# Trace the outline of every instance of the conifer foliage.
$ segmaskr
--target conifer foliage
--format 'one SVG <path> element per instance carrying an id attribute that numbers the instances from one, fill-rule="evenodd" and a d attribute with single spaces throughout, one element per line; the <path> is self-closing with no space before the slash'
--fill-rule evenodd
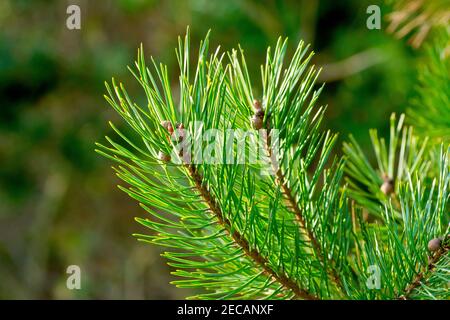
<path id="1" fill-rule="evenodd" d="M 200 44 L 196 63 L 192 65 L 189 30 L 176 49 L 180 72 L 177 93 L 171 88 L 167 67 L 152 60 L 147 66 L 143 49 L 139 49 L 135 67 L 129 69 L 141 86 L 147 99 L 146 105 L 139 105 L 128 94 L 124 85 L 113 80 L 107 87 L 106 100 L 122 117 L 135 134 L 126 134 L 111 124 L 117 134 L 115 138 L 106 137 L 108 144 L 98 144 L 98 152 L 114 162 L 116 175 L 126 183 L 121 189 L 137 201 L 149 215 L 135 220 L 149 229 L 149 233 L 135 235 L 139 240 L 162 246 L 168 250 L 164 255 L 178 279 L 173 282 L 176 286 L 196 289 L 195 299 L 406 299 L 449 298 L 449 189 L 450 180 L 448 143 L 429 144 L 425 136 L 416 136 L 413 129 L 404 125 L 404 116 L 392 117 L 389 142 L 370 132 L 378 165 L 372 166 L 354 138 L 344 145 L 345 156 L 341 158 L 331 156 L 337 135 L 322 128 L 325 109 L 317 103 L 322 87 L 315 86 L 319 70 L 309 64 L 313 53 L 303 42 L 299 43 L 290 60 L 285 57 L 289 49 L 286 40 L 280 39 L 274 49 L 268 48 L 265 64 L 261 68 L 261 83 L 250 78 L 243 49 L 222 53 L 219 48 L 210 50 L 209 35 Z M 224 132 L 240 130 L 250 135 L 241 138 L 228 135 L 200 140 L 199 148 L 189 152 L 179 146 L 206 136 L 211 128 Z M 256 143 L 263 162 L 238 161 L 242 155 L 253 155 Z M 206 153 L 213 155 L 213 161 L 198 161 Z"/>

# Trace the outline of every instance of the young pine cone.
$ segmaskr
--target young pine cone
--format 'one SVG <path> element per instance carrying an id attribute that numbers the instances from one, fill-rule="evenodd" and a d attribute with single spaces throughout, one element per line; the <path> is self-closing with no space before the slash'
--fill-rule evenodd
<path id="1" fill-rule="evenodd" d="M 253 106 L 255 110 L 255 112 L 259 112 L 257 111 L 262 110 L 261 102 L 259 100 L 255 99 L 253 102 Z"/>
<path id="2" fill-rule="evenodd" d="M 161 122 L 161 125 L 170 133 L 168 134 L 172 134 L 174 130 L 172 125 L 170 121 L 166 120 L 165 120 Z"/>
<path id="3" fill-rule="evenodd" d="M 263 122 L 264 116 L 264 111 L 262 108 L 260 101 L 256 100 L 254 100 L 253 106 L 255 110 L 255 112 L 253 116 L 251 118 L 251 123 L 253 128 L 257 130 L 262 129 L 264 124 Z"/>
<path id="4" fill-rule="evenodd" d="M 434 238 L 428 242 L 428 250 L 432 252 L 434 252 L 440 249 L 442 241 L 442 239 L 440 238 Z"/>
<path id="5" fill-rule="evenodd" d="M 163 162 L 167 162 L 166 163 L 170 161 L 171 160 L 171 156 L 162 151 L 160 151 L 158 155 L 158 159 Z"/>
<path id="6" fill-rule="evenodd" d="M 383 175 L 383 179 L 384 181 L 381 186 L 380 189 L 384 194 L 388 196 L 394 192 L 394 180 L 388 176 L 387 175 Z"/>
<path id="7" fill-rule="evenodd" d="M 257 109 L 259 110 L 255 111 L 255 116 L 257 116 L 261 118 L 264 118 L 264 111 L 261 109 Z"/>
<path id="8" fill-rule="evenodd" d="M 184 125 L 182 123 L 178 123 L 176 124 L 176 128 L 178 131 L 178 142 L 184 141 L 183 140 L 185 136 L 185 134 Z"/>
<path id="9" fill-rule="evenodd" d="M 263 117 L 261 117 L 255 114 L 251 118 L 252 127 L 257 130 L 261 129 L 263 126 Z"/>

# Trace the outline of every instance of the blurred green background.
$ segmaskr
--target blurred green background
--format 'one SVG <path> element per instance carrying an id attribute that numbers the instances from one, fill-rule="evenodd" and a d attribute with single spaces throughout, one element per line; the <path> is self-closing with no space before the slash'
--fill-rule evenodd
<path id="1" fill-rule="evenodd" d="M 209 0 L 168 1 L 145 0 L 88 1 L 0 0 L 0 298 L 22 299 L 46 298 L 55 299 L 78 298 L 122 299 L 166 299 L 181 298 L 190 293 L 183 289 L 177 289 L 167 283 L 172 280 L 169 268 L 160 256 L 162 249 L 139 243 L 130 234 L 134 232 L 146 232 L 132 218 L 146 215 L 138 205 L 115 187 L 119 182 L 110 169 L 111 163 L 94 153 L 94 142 L 112 133 L 106 121 L 121 122 L 102 97 L 105 92 L 103 82 L 113 76 L 126 84 L 131 94 L 138 100 L 145 98 L 125 66 L 133 64 L 138 45 L 143 42 L 146 53 L 167 64 L 175 87 L 177 80 L 175 49 L 178 35 L 183 35 L 188 24 L 191 28 L 193 48 L 212 28 L 212 43 L 228 50 L 242 44 L 258 92 L 259 66 L 263 63 L 267 45 L 274 45 L 279 35 L 289 36 L 291 53 L 299 38 L 309 42 L 316 53 L 314 64 L 324 67 L 320 82 L 327 81 L 320 103 L 328 106 L 325 127 L 340 133 L 340 140 L 335 152 L 340 153 L 340 144 L 351 132 L 364 146 L 369 147 L 368 128 L 376 128 L 386 132 L 390 112 L 403 112 L 414 94 L 413 89 L 416 78 L 414 64 L 415 52 L 401 41 L 395 39 L 383 30 L 366 29 L 366 6 L 379 2 L 383 15 L 386 10 L 381 1 L 343 0 L 266 1 L 238 0 L 217 1 Z M 77 264 L 82 269 L 82 290 L 66 289 L 66 267 Z M 72 3 L 81 7 L 81 30 L 67 30 L 66 25 L 66 9 Z"/>

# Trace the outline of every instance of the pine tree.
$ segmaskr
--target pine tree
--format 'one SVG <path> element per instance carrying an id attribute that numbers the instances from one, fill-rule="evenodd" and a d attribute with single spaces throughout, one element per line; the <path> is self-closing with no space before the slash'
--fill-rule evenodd
<path id="1" fill-rule="evenodd" d="M 448 140 L 431 141 L 404 124 L 404 115 L 391 117 L 391 129 L 388 143 L 374 131 L 370 132 L 377 161 L 376 167 L 371 164 L 354 138 L 344 145 L 344 157 L 332 156 L 337 135 L 321 128 L 326 108 L 316 104 L 323 87 L 315 87 L 319 70 L 309 64 L 313 53 L 303 42 L 299 43 L 290 61 L 286 63 L 287 41 L 280 38 L 274 49 L 268 48 L 265 63 L 261 68 L 261 85 L 249 77 L 244 52 L 240 48 L 227 53 L 209 50 L 209 33 L 201 43 L 196 66 L 191 66 L 189 30 L 176 49 L 180 72 L 178 93 L 171 90 L 167 67 L 154 61 L 147 68 L 142 45 L 134 68 L 130 70 L 145 92 L 148 106 L 137 105 L 129 96 L 124 85 L 113 80 L 107 87 L 106 101 L 119 113 L 136 135 L 129 136 L 111 124 L 120 141 L 107 137 L 108 145 L 98 144 L 98 152 L 114 161 L 116 174 L 129 186 L 120 188 L 139 202 L 140 206 L 151 215 L 147 218 L 136 218 L 138 222 L 151 230 L 148 234 L 136 234 L 139 240 L 163 246 L 169 250 L 163 254 L 179 279 L 173 283 L 180 287 L 198 289 L 197 299 L 448 299 L 450 278 L 448 190 L 450 181 Z M 227 135 L 201 140 L 199 149 L 189 152 L 179 146 L 207 135 L 211 128 L 224 132 L 242 130 L 250 135 L 241 137 Z M 243 155 L 250 156 L 256 152 L 262 156 L 261 162 L 239 161 Z M 205 149 L 214 161 L 196 161 Z M 262 95 L 256 95 L 253 90 L 262 87 Z"/>

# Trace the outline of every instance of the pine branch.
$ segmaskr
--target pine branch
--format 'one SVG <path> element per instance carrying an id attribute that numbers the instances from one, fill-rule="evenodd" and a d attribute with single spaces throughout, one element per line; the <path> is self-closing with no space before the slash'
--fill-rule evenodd
<path id="1" fill-rule="evenodd" d="M 390 134 L 388 139 L 378 136 L 377 130 L 369 130 L 377 165 L 373 167 L 356 140 L 351 135 L 349 143 L 344 143 L 343 149 L 347 159 L 345 171 L 349 175 L 346 179 L 349 186 L 349 196 L 375 216 L 380 218 L 379 207 L 388 203 L 392 199 L 398 211 L 398 184 L 406 180 L 408 173 L 412 175 L 417 173 L 422 181 L 433 171 L 428 142 L 428 138 L 421 139 L 413 133 L 413 128 L 404 126 L 404 117 L 402 113 L 397 123 L 396 115 L 392 113 L 390 121 Z M 396 216 L 401 217 L 397 211 Z"/>
<path id="2" fill-rule="evenodd" d="M 296 219 L 303 233 L 305 233 L 308 240 L 312 245 L 314 251 L 316 255 L 321 261 L 322 265 L 325 265 L 324 261 L 324 257 L 320 246 L 312 230 L 308 227 L 299 205 L 296 200 L 292 195 L 292 191 L 287 184 L 284 177 L 280 167 L 275 163 L 274 159 L 275 155 L 273 154 L 272 147 L 270 122 L 267 120 L 266 130 L 267 128 L 267 133 L 265 146 L 271 163 L 272 169 L 275 173 L 277 183 L 281 188 L 285 196 L 290 208 L 292 209 Z M 336 266 L 335 262 L 331 258 L 330 262 L 332 266 L 331 275 L 330 275 L 335 283 L 341 290 L 344 289 L 342 282 L 335 268 Z"/>
<path id="3" fill-rule="evenodd" d="M 401 221 L 397 221 L 393 215 L 394 209 L 391 201 L 385 205 L 382 215 L 382 224 L 364 222 L 360 217 L 360 224 L 361 232 L 356 236 L 361 244 L 358 265 L 359 274 L 364 274 L 364 270 L 373 265 L 381 272 L 382 286 L 375 291 L 369 290 L 362 290 L 356 294 L 361 298 L 368 298 L 395 299 L 403 297 L 419 298 L 414 295 L 420 287 L 422 288 L 427 279 L 431 279 L 434 275 L 432 271 L 436 268 L 442 271 L 442 275 L 433 281 L 434 290 L 445 290 L 445 283 L 450 280 L 448 269 L 448 243 L 444 242 L 441 248 L 429 259 L 430 250 L 436 250 L 428 247 L 431 239 L 442 237 L 447 240 L 449 223 L 448 208 L 450 180 L 449 151 L 442 148 L 439 159 L 440 174 L 430 184 L 424 185 L 416 173 L 414 180 L 410 175 L 408 180 L 399 184 L 399 192 Z M 435 298 L 435 294 L 427 297 Z"/>
<path id="4" fill-rule="evenodd" d="M 216 216 L 220 224 L 225 228 L 230 236 L 242 249 L 246 254 L 249 257 L 253 260 L 263 269 L 265 274 L 275 279 L 287 289 L 292 291 L 295 295 L 298 298 L 310 300 L 317 300 L 317 297 L 306 290 L 302 289 L 299 285 L 287 277 L 283 274 L 279 274 L 270 268 L 267 260 L 255 249 L 251 249 L 249 244 L 243 236 L 237 231 L 232 229 L 231 223 L 225 218 L 221 211 L 220 207 L 214 199 L 203 183 L 203 180 L 201 176 L 193 165 L 186 166 L 187 167 L 196 187 L 208 205 L 210 209 Z"/>
<path id="5" fill-rule="evenodd" d="M 412 292 L 421 286 L 423 282 L 426 282 L 426 280 L 434 270 L 436 268 L 436 264 L 446 255 L 447 255 L 450 249 L 450 245 L 448 243 L 442 247 L 436 252 L 431 257 L 425 271 L 422 271 L 417 274 L 412 281 L 405 289 L 403 294 L 397 298 L 403 300 L 407 300 L 411 297 Z"/>
<path id="6" fill-rule="evenodd" d="M 221 67 L 222 56 L 217 49 L 207 64 L 208 38 L 201 43 L 197 69 L 192 83 L 189 74 L 189 34 L 180 44 L 177 54 L 180 66 L 180 102 L 177 110 L 168 81 L 166 66 L 153 63 L 157 76 L 155 78 L 145 65 L 142 47 L 136 63 L 137 73 L 130 69 L 145 91 L 148 101 L 148 111 L 131 101 L 123 85 L 112 81 L 112 88 L 107 84 L 108 95 L 106 99 L 142 139 L 143 147 L 132 141 L 112 124 L 112 127 L 128 146 L 123 146 L 107 137 L 112 147 L 100 145 L 98 152 L 118 163 L 117 175 L 131 186 L 121 189 L 140 202 L 142 207 L 152 215 L 154 219 L 136 219 L 139 223 L 155 231 L 156 235 L 137 235 L 140 240 L 180 250 L 163 254 L 170 260 L 169 264 L 177 269 L 173 274 L 189 279 L 173 281 L 179 287 L 202 287 L 213 292 L 198 294 L 195 298 L 280 298 L 293 298 L 316 299 L 324 295 L 316 280 L 318 269 L 311 264 L 311 259 L 306 253 L 297 231 L 284 216 L 285 208 L 280 208 L 281 196 L 276 190 L 272 193 L 262 193 L 259 178 L 254 172 L 252 166 L 230 165 L 226 162 L 192 164 L 184 159 L 187 154 L 179 153 L 174 142 L 183 137 L 188 140 L 213 128 L 227 129 L 234 125 L 243 126 L 245 109 L 234 110 L 225 97 L 229 92 L 231 84 L 226 76 L 229 66 Z M 173 137 L 172 130 L 181 118 L 185 134 Z M 218 140 L 218 150 L 222 150 L 228 142 Z M 186 178 L 194 183 L 194 189 L 186 184 Z M 193 125 L 198 122 L 203 123 L 199 131 Z M 249 148 L 248 140 L 244 148 Z M 168 219 L 167 214 L 174 216 Z"/>
<path id="7" fill-rule="evenodd" d="M 449 286 L 450 276 L 450 256 L 447 251 L 447 255 L 442 255 L 438 261 L 434 264 L 432 270 L 425 274 L 422 281 L 420 281 L 414 289 L 410 293 L 408 297 L 410 299 L 431 299 L 435 300 L 439 299 L 444 300 L 450 300 L 450 290 Z"/>
<path id="8" fill-rule="evenodd" d="M 136 234 L 139 240 L 169 248 L 164 254 L 178 279 L 172 282 L 179 287 L 202 290 L 190 298 L 211 299 L 329 299 L 340 298 L 357 299 L 434 298 L 448 296 L 445 286 L 448 281 L 448 242 L 427 262 L 429 238 L 448 234 L 448 208 L 450 176 L 448 145 L 443 144 L 439 153 L 413 134 L 412 129 L 403 127 L 403 115 L 398 122 L 392 116 L 389 143 L 370 131 L 378 167 L 373 167 L 353 138 L 344 146 L 348 162 L 340 159 L 329 160 L 337 135 L 320 130 L 326 108 L 315 106 L 322 88 L 313 90 L 319 71 L 308 65 L 312 55 L 301 41 L 287 67 L 283 67 L 288 42 L 279 40 L 274 51 L 268 50 L 265 64 L 262 68 L 262 101 L 254 103 L 253 89 L 242 49 L 228 53 L 229 63 L 222 61 L 225 55 L 218 49 L 210 55 L 208 35 L 201 43 L 196 68 L 191 71 L 189 31 L 176 52 L 180 68 L 179 93 L 172 94 L 167 67 L 152 60 L 152 70 L 146 66 L 142 46 L 138 53 L 136 68 L 130 70 L 143 89 L 147 99 L 146 107 L 140 106 L 130 98 L 124 86 L 113 79 L 105 98 L 133 130 L 130 134 L 111 124 L 121 143 L 107 137 L 110 146 L 99 144 L 98 152 L 116 163 L 115 174 L 129 186 L 119 188 L 138 201 L 151 218 L 136 218 L 139 223 L 151 230 L 151 234 Z M 367 268 L 377 266 L 382 272 L 383 287 L 376 291 L 366 286 Z M 239 162 L 241 154 L 258 155 L 255 145 L 262 135 L 263 160 L 270 162 Z M 373 221 L 362 220 L 361 210 L 349 212 L 348 195 L 377 218 Z M 245 136 L 210 137 L 216 131 L 241 130 Z M 193 140 L 200 144 L 192 150 L 179 148 Z M 383 174 L 394 180 L 390 190 L 384 186 Z M 345 169 L 348 175 L 348 186 L 340 186 Z M 249 127 L 267 130 L 259 133 Z"/>
<path id="9" fill-rule="evenodd" d="M 345 290 L 337 270 L 338 265 L 331 256 L 324 256 L 321 245 L 326 248 L 326 243 L 321 244 L 310 227 L 315 224 L 323 218 L 315 211 L 314 216 L 308 217 L 302 211 L 300 204 L 296 198 L 303 198 L 308 202 L 307 206 L 321 205 L 320 201 L 321 197 L 316 198 L 314 190 L 318 181 L 319 174 L 323 171 L 336 137 L 327 133 L 321 133 L 319 129 L 325 108 L 319 108 L 315 111 L 314 105 L 322 89 L 312 92 L 318 73 L 312 65 L 307 71 L 307 65 L 313 54 L 307 55 L 308 47 L 300 43 L 287 69 L 282 73 L 283 58 L 286 50 L 286 42 L 280 39 L 277 44 L 273 53 L 268 49 L 266 63 L 262 69 L 263 85 L 263 102 L 254 99 L 244 57 L 241 49 L 241 62 L 238 61 L 236 51 L 231 54 L 233 85 L 240 88 L 229 95 L 233 105 L 239 105 L 240 101 L 254 102 L 245 105 L 249 110 L 248 114 L 255 112 L 252 118 L 253 125 L 267 129 L 264 135 L 266 152 L 272 168 L 274 186 L 280 188 L 287 202 L 287 210 L 297 221 L 307 242 L 326 275 L 330 277 L 338 287 L 341 295 Z M 311 180 L 304 175 L 296 177 L 297 171 L 306 172 L 319 151 L 319 147 L 323 147 L 315 174 Z M 274 139 L 281 144 L 282 155 L 275 154 L 272 149 L 272 135 L 273 129 L 278 129 L 280 137 Z M 329 191 L 339 184 L 338 179 L 333 187 L 324 186 L 319 189 L 322 195 L 327 194 L 329 203 L 333 203 L 333 193 Z M 317 229 L 324 232 L 324 239 L 336 236 L 328 233 L 330 221 L 322 219 L 323 229 Z M 335 239 L 336 243 L 329 243 L 330 247 L 344 245 L 345 241 L 340 237 Z M 343 233 L 349 232 L 349 224 L 345 230 L 339 230 Z M 282 173 L 283 166 L 289 177 Z M 294 190 L 289 184 L 299 186 Z M 335 174 L 339 177 L 339 169 Z M 305 111 L 301 109 L 306 105 Z M 305 183 L 303 187 L 299 182 Z"/>

